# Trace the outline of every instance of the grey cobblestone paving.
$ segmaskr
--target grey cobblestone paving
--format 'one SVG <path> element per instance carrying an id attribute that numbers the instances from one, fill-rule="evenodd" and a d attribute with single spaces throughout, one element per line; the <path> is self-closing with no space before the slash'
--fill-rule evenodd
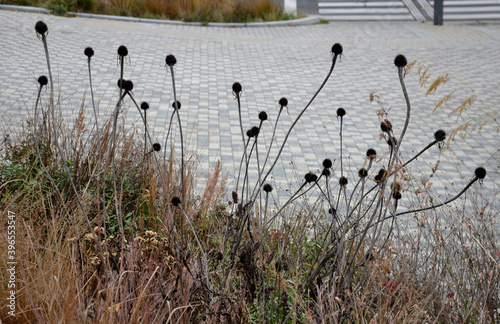
<path id="1" fill-rule="evenodd" d="M 330 48 L 336 41 L 344 46 L 344 53 L 329 82 L 293 131 L 271 182 L 282 190 L 277 194 L 286 195 L 287 188 L 299 186 L 294 176 L 319 170 L 324 157 L 334 159 L 338 170 L 339 140 L 339 126 L 335 111 L 339 106 L 346 109 L 343 152 L 348 175 L 352 180 L 363 163 L 366 150 L 372 147 L 379 152 L 387 152 L 387 145 L 379 139 L 379 124 L 376 114 L 377 105 L 368 101 L 369 94 L 374 91 L 381 97 L 385 107 L 390 109 L 390 118 L 398 135 L 404 122 L 406 108 L 393 61 L 396 54 L 404 53 L 410 62 L 416 58 L 432 68 L 431 82 L 438 74 L 449 72 L 453 79 L 443 87 L 441 94 L 458 89 L 456 99 L 450 100 L 450 105 L 457 105 L 471 93 L 462 78 L 479 94 L 484 103 L 499 115 L 500 93 L 500 25 L 477 25 L 453 24 L 437 27 L 429 23 L 405 22 L 344 22 L 307 26 L 283 27 L 233 28 L 172 25 L 161 25 L 82 18 L 65 18 L 40 14 L 0 11 L 0 112 L 2 128 L 8 130 L 30 118 L 36 94 L 36 77 L 47 72 L 42 43 L 37 40 L 34 29 L 35 21 L 44 20 L 49 27 L 49 47 L 53 69 L 63 103 L 63 115 L 69 119 L 77 113 L 84 95 L 88 90 L 86 58 L 83 54 L 84 47 L 92 46 L 96 53 L 92 63 L 94 87 L 98 99 L 101 118 L 108 118 L 117 98 L 116 81 L 120 75 L 115 53 L 119 45 L 127 45 L 131 62 L 125 68 L 125 77 L 134 81 L 134 93 L 138 101 L 148 101 L 152 107 L 148 116 L 155 138 L 161 142 L 172 110 L 173 96 L 170 77 L 164 66 L 165 55 L 172 53 L 179 60 L 175 68 L 179 99 L 182 104 L 181 114 L 190 152 L 198 154 L 201 180 L 210 166 L 221 160 L 230 177 L 230 187 L 240 161 L 242 149 L 236 102 L 231 91 L 232 82 L 239 81 L 243 86 L 243 116 L 246 129 L 258 124 L 257 112 L 265 110 L 274 122 L 278 111 L 277 101 L 284 96 L 289 99 L 289 110 L 283 114 L 276 138 L 278 144 L 283 140 L 285 131 L 314 93 L 329 69 L 331 59 Z M 476 166 L 484 166 L 489 172 L 483 185 L 487 195 L 493 196 L 499 189 L 500 141 L 494 123 L 464 138 L 457 136 L 450 149 L 443 154 L 439 170 L 433 178 L 435 192 L 442 197 L 458 193 L 471 177 Z M 431 113 L 440 96 L 426 96 L 414 72 L 405 79 L 414 110 L 401 155 L 407 158 L 431 141 L 433 132 L 439 129 L 449 130 L 471 118 L 482 118 L 486 112 L 484 106 L 475 103 L 458 122 L 446 108 Z M 429 176 L 438 158 L 438 149 L 433 149 L 417 160 L 412 170 L 419 177 Z M 125 117 L 140 128 L 139 117 L 131 105 Z M 261 138 L 269 144 L 272 128 L 267 122 Z"/>

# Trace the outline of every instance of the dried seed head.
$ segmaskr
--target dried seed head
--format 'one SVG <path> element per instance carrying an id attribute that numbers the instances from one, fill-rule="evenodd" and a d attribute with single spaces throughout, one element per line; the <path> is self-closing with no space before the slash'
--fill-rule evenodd
<path id="1" fill-rule="evenodd" d="M 90 47 L 86 47 L 88 48 L 85 48 L 84 53 L 84 55 L 88 57 L 89 60 L 94 54 L 94 50 Z"/>
<path id="2" fill-rule="evenodd" d="M 332 207 L 328 210 L 328 213 L 334 216 L 336 215 L 336 209 Z"/>
<path id="3" fill-rule="evenodd" d="M 475 172 L 475 177 L 479 179 L 484 179 L 486 175 L 486 170 L 482 167 L 478 167 L 478 169 L 477 167 L 475 171 L 474 174 Z"/>
<path id="4" fill-rule="evenodd" d="M 234 93 L 238 94 L 242 91 L 242 87 L 240 83 L 239 82 L 235 82 L 232 86 L 232 89 Z"/>
<path id="5" fill-rule="evenodd" d="M 142 102 L 140 107 L 142 110 L 146 110 L 149 109 L 149 104 L 146 102 Z"/>
<path id="6" fill-rule="evenodd" d="M 392 197 L 396 200 L 402 199 L 400 198 L 402 197 L 400 192 L 393 192 Z"/>
<path id="7" fill-rule="evenodd" d="M 337 43 L 336 43 L 332 46 L 331 51 L 331 53 L 335 55 L 341 55 L 343 52 L 343 48 L 341 44 Z"/>
<path id="8" fill-rule="evenodd" d="M 179 197 L 173 197 L 171 201 L 172 205 L 177 207 L 178 206 L 181 204 L 181 201 Z"/>
<path id="9" fill-rule="evenodd" d="M 237 204 L 238 202 L 238 195 L 234 190 L 232 193 L 232 197 L 233 203 Z"/>
<path id="10" fill-rule="evenodd" d="M 337 117 L 341 117 L 345 116 L 346 112 L 344 108 L 338 108 L 337 111 Z"/>
<path id="11" fill-rule="evenodd" d="M 281 107 L 282 108 L 288 105 L 288 101 L 287 98 L 283 97 L 279 100 L 279 104 Z"/>
<path id="12" fill-rule="evenodd" d="M 38 78 L 38 82 L 40 85 L 42 87 L 48 84 L 48 78 L 44 75 L 43 75 Z"/>
<path id="13" fill-rule="evenodd" d="M 439 130 L 435 132 L 434 135 L 435 140 L 442 142 L 443 141 L 446 139 L 446 135 L 445 131 L 441 130 Z"/>
<path id="14" fill-rule="evenodd" d="M 124 57 L 128 55 L 128 50 L 126 46 L 122 45 L 120 46 L 119 47 L 117 51 L 118 55 L 123 58 Z"/>
<path id="15" fill-rule="evenodd" d="M 359 177 L 363 179 L 364 178 L 367 176 L 367 172 L 366 169 L 363 168 L 359 170 L 358 173 Z"/>
<path id="16" fill-rule="evenodd" d="M 329 159 L 325 159 L 322 164 L 323 164 L 323 167 L 326 168 L 331 168 L 332 166 L 332 161 Z"/>
<path id="17" fill-rule="evenodd" d="M 120 89 L 120 86 L 123 90 L 128 91 L 132 91 L 133 87 L 133 82 L 130 80 L 119 79 L 117 83 L 117 85 Z"/>
<path id="18" fill-rule="evenodd" d="M 375 150 L 373 149 L 368 149 L 366 153 L 366 156 L 371 160 L 375 159 L 377 154 Z"/>
<path id="19" fill-rule="evenodd" d="M 46 24 L 42 21 L 38 21 L 35 26 L 36 33 L 40 35 L 44 35 L 48 32 L 48 28 Z"/>
<path id="20" fill-rule="evenodd" d="M 172 103 L 172 106 L 175 110 L 176 108 L 176 103 L 177 105 L 177 109 L 180 109 L 181 107 L 181 103 L 178 101 L 176 101 Z"/>
<path id="21" fill-rule="evenodd" d="M 157 143 L 154 143 L 153 146 L 153 150 L 157 152 L 161 150 L 161 144 Z"/>
<path id="22" fill-rule="evenodd" d="M 339 182 L 340 186 L 344 187 L 345 186 L 348 184 L 348 179 L 346 177 L 342 176 L 339 180 Z"/>
<path id="23" fill-rule="evenodd" d="M 308 173 L 304 176 L 306 182 L 308 183 L 315 182 L 317 179 L 317 175 L 313 174 L 315 173 L 310 172 Z"/>
<path id="24" fill-rule="evenodd" d="M 381 168 L 378 173 L 376 177 L 375 175 L 375 181 L 379 183 L 383 181 L 385 178 L 386 172 L 385 168 Z"/>
<path id="25" fill-rule="evenodd" d="M 272 185 L 268 184 L 265 184 L 263 188 L 264 192 L 268 193 L 272 191 L 273 189 Z"/>
<path id="26" fill-rule="evenodd" d="M 221 261 L 223 258 L 223 254 L 219 251 L 217 251 L 214 257 L 215 259 Z"/>
<path id="27" fill-rule="evenodd" d="M 175 65 L 177 62 L 177 61 L 174 55 L 170 54 L 168 56 L 167 54 L 165 61 L 167 66 L 171 67 Z"/>
<path id="28" fill-rule="evenodd" d="M 385 120 L 381 122 L 381 126 L 380 126 L 382 131 L 388 133 L 392 130 L 392 124 L 387 120 Z"/>
<path id="29" fill-rule="evenodd" d="M 331 173 L 329 169 L 325 168 L 324 168 L 322 172 L 322 175 L 328 177 L 332 174 Z"/>
<path id="30" fill-rule="evenodd" d="M 400 54 L 396 56 L 394 60 L 394 64 L 399 68 L 402 68 L 406 66 L 407 64 L 407 60 L 405 56 L 401 54 Z"/>
<path id="31" fill-rule="evenodd" d="M 268 116 L 266 112 L 263 111 L 259 113 L 258 118 L 262 121 L 264 121 L 268 119 Z"/>
<path id="32" fill-rule="evenodd" d="M 249 130 L 248 130 L 246 134 L 247 134 L 247 136 L 251 138 L 256 137 L 259 135 L 260 129 L 257 127 L 255 126 L 253 127 Z"/>

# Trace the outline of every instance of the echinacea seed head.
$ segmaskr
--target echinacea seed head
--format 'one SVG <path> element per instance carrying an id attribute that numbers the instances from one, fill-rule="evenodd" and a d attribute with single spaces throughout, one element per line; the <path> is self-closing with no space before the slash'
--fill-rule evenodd
<path id="1" fill-rule="evenodd" d="M 238 202 L 238 196 L 237 192 L 233 191 L 232 194 L 232 199 L 233 203 L 237 204 Z"/>
<path id="2" fill-rule="evenodd" d="M 174 101 L 172 104 L 172 108 L 176 109 L 180 109 L 181 107 L 181 103 L 178 101 Z M 177 103 L 177 108 L 176 106 Z"/>
<path id="3" fill-rule="evenodd" d="M 323 167 L 326 168 L 331 168 L 332 166 L 332 161 L 329 159 L 325 159 L 322 164 L 323 164 Z"/>
<path id="4" fill-rule="evenodd" d="M 41 35 L 45 35 L 47 33 L 48 29 L 47 25 L 42 21 L 38 21 L 35 25 L 35 30 L 37 34 Z"/>
<path id="5" fill-rule="evenodd" d="M 366 177 L 368 173 L 367 172 L 365 168 L 363 168 L 359 170 L 358 173 L 359 177 L 363 179 L 364 178 Z"/>
<path id="6" fill-rule="evenodd" d="M 268 184 L 265 184 L 263 188 L 264 192 L 268 193 L 272 191 L 273 189 L 272 185 Z"/>
<path id="7" fill-rule="evenodd" d="M 161 150 L 161 144 L 157 143 L 154 143 L 153 146 L 153 150 L 157 152 Z"/>
<path id="8" fill-rule="evenodd" d="M 348 179 L 346 177 L 342 176 L 339 180 L 340 187 L 341 185 L 342 187 L 347 185 L 348 183 Z"/>
<path id="9" fill-rule="evenodd" d="M 400 54 L 396 56 L 394 60 L 394 65 L 395 63 L 396 67 L 401 68 L 405 67 L 407 64 L 407 60 L 405 56 L 401 54 Z"/>
<path id="10" fill-rule="evenodd" d="M 232 87 L 232 91 L 237 94 L 239 94 L 242 90 L 242 85 L 238 82 L 234 82 L 236 83 L 233 83 Z"/>
<path id="11" fill-rule="evenodd" d="M 317 175 L 313 174 L 315 173 L 310 172 L 308 173 L 304 176 L 305 181 L 308 183 L 315 182 L 317 179 Z"/>
<path id="12" fill-rule="evenodd" d="M 288 105 L 288 101 L 287 98 L 283 97 L 279 100 L 279 104 L 281 107 L 282 108 Z"/>
<path id="13" fill-rule="evenodd" d="M 402 197 L 400 192 L 393 192 L 392 197 L 396 200 L 402 199 L 400 198 Z"/>
<path id="14" fill-rule="evenodd" d="M 128 50 L 126 46 L 122 45 L 120 46 L 119 47 L 117 51 L 118 55 L 123 58 L 124 57 L 128 55 Z"/>
<path id="15" fill-rule="evenodd" d="M 386 171 L 385 168 L 381 168 L 378 173 L 376 177 L 375 175 L 375 181 L 379 183 L 383 181 L 384 180 L 386 175 Z"/>
<path id="16" fill-rule="evenodd" d="M 44 75 L 43 75 L 38 78 L 38 82 L 40 85 L 42 87 L 48 84 L 48 78 Z"/>
<path id="17" fill-rule="evenodd" d="M 149 109 L 149 104 L 146 102 L 142 102 L 140 107 L 142 110 L 146 110 Z"/>
<path id="18" fill-rule="evenodd" d="M 487 172 L 486 171 L 483 167 L 478 167 L 478 169 L 477 167 L 475 171 L 474 174 L 475 172 L 475 177 L 479 179 L 484 179 L 486 175 Z"/>
<path id="19" fill-rule="evenodd" d="M 328 177 L 332 174 L 331 173 L 329 169 L 325 168 L 322 170 L 322 175 Z"/>
<path id="20" fill-rule="evenodd" d="M 388 133 L 392 130 L 392 124 L 387 120 L 385 120 L 381 122 L 381 126 L 380 126 L 382 131 Z"/>
<path id="21" fill-rule="evenodd" d="M 366 153 L 366 156 L 371 160 L 375 159 L 377 154 L 375 150 L 373 149 L 368 149 Z"/>
<path id="22" fill-rule="evenodd" d="M 223 258 L 223 254 L 219 251 L 215 254 L 214 258 L 219 261 L 221 261 Z"/>
<path id="23" fill-rule="evenodd" d="M 329 207 L 328 213 L 334 216 L 336 215 L 336 209 L 332 207 L 330 209 Z"/>
<path id="24" fill-rule="evenodd" d="M 264 111 L 263 111 L 259 113 L 258 118 L 262 121 L 264 121 L 268 119 L 268 116 L 266 112 Z"/>
<path id="25" fill-rule="evenodd" d="M 180 205 L 181 203 L 181 201 L 179 197 L 173 197 L 171 200 L 172 205 L 176 207 Z"/>
<path id="26" fill-rule="evenodd" d="M 434 135 L 435 140 L 439 141 L 440 142 L 444 141 L 446 139 L 446 135 L 445 131 L 441 130 L 439 130 L 435 132 Z"/>
<path id="27" fill-rule="evenodd" d="M 129 80 L 120 79 L 117 81 L 117 85 L 120 89 L 121 88 L 126 91 L 132 91 L 133 87 L 133 82 Z"/>
<path id="28" fill-rule="evenodd" d="M 331 51 L 331 53 L 335 55 L 341 55 L 343 52 L 343 48 L 341 44 L 337 43 L 336 43 L 332 46 Z"/>
<path id="29" fill-rule="evenodd" d="M 174 55 L 170 54 L 168 55 L 167 55 L 165 59 L 166 65 L 170 67 L 174 66 L 177 62 L 177 61 Z"/>
<path id="30" fill-rule="evenodd" d="M 247 136 L 251 138 L 256 137 L 257 137 L 260 131 L 261 130 L 257 127 L 255 126 L 253 127 L 249 130 L 248 130 L 246 134 L 247 134 Z"/>
<path id="31" fill-rule="evenodd" d="M 94 50 L 90 47 L 86 47 L 88 48 L 85 48 L 84 53 L 84 55 L 88 57 L 89 60 L 94 54 Z"/>
<path id="32" fill-rule="evenodd" d="M 338 108 L 337 111 L 337 117 L 341 117 L 341 119 L 344 115 L 345 117 L 346 112 L 344 108 Z"/>

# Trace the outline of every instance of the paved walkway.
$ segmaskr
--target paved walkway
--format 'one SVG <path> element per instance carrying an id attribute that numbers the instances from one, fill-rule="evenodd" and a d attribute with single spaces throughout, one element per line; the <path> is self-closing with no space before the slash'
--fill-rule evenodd
<path id="1" fill-rule="evenodd" d="M 398 135 L 401 129 L 406 109 L 393 60 L 396 54 L 404 53 L 410 62 L 416 59 L 423 61 L 432 73 L 428 85 L 440 74 L 449 72 L 452 79 L 441 90 L 440 95 L 457 90 L 448 104 L 455 107 L 472 94 L 463 79 L 479 94 L 485 104 L 499 116 L 500 88 L 500 25 L 469 25 L 448 23 L 438 28 L 429 23 L 405 22 L 336 23 L 290 27 L 231 28 L 149 24 L 82 18 L 66 18 L 40 14 L 0 11 L 0 42 L 2 50 L 0 64 L 0 112 L 2 128 L 10 130 L 32 114 L 36 95 L 36 77 L 47 72 L 42 44 L 35 35 L 34 26 L 39 19 L 48 23 L 51 61 L 63 104 L 63 114 L 66 118 L 77 113 L 85 92 L 89 103 L 86 57 L 82 54 L 85 47 L 92 46 L 96 53 L 92 65 L 101 118 L 108 118 L 117 98 L 116 82 L 120 74 L 115 53 L 120 44 L 128 47 L 130 60 L 125 69 L 125 76 L 135 82 L 134 92 L 138 101 L 149 101 L 151 108 L 148 117 L 156 138 L 161 142 L 172 110 L 173 97 L 170 78 L 164 67 L 164 56 L 171 53 L 177 56 L 176 73 L 179 99 L 182 104 L 181 114 L 190 152 L 196 152 L 202 172 L 221 159 L 231 179 L 238 167 L 242 150 L 236 102 L 231 91 L 232 82 L 239 81 L 243 86 L 243 112 L 245 129 L 258 124 L 257 112 L 265 110 L 274 122 L 278 111 L 278 99 L 285 95 L 289 101 L 289 114 L 284 114 L 278 130 L 277 141 L 281 142 L 288 127 L 313 94 L 326 74 L 331 63 L 330 48 L 335 41 L 344 46 L 344 53 L 329 82 L 292 133 L 271 183 L 280 188 L 279 195 L 286 196 L 288 187 L 297 187 L 296 174 L 301 178 L 308 171 L 319 171 L 323 158 L 331 158 L 339 170 L 339 127 L 335 112 L 339 106 L 347 110 L 344 126 L 344 163 L 349 178 L 353 180 L 363 163 L 366 150 L 374 147 L 379 153 L 387 151 L 387 144 L 379 139 L 379 124 L 376 113 L 378 106 L 368 100 L 371 91 L 379 94 L 386 108 L 390 108 L 390 118 Z M 443 197 L 455 194 L 471 179 L 475 167 L 485 166 L 489 177 L 484 181 L 485 193 L 491 197 L 499 189 L 500 142 L 495 125 L 485 125 L 480 133 L 475 132 L 465 138 L 457 137 L 441 159 L 440 168 L 433 178 L 434 190 Z M 458 121 L 444 108 L 431 113 L 440 96 L 426 96 L 414 71 L 406 80 L 413 108 L 411 120 L 402 152 L 404 157 L 409 157 L 432 140 L 432 134 L 439 129 L 449 130 L 470 119 L 483 118 L 488 110 L 476 102 Z M 416 162 L 411 171 L 418 177 L 428 177 L 438 158 L 437 149 L 432 149 Z M 134 108 L 128 105 L 127 126 L 135 122 L 140 130 L 139 118 Z M 265 123 L 261 139 L 269 143 L 272 132 L 271 124 Z"/>

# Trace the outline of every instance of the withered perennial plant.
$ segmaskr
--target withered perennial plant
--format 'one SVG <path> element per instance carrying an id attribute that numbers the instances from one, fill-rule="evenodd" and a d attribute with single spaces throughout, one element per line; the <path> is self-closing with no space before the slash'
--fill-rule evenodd
<path id="1" fill-rule="evenodd" d="M 417 206 L 402 210 L 399 205 L 408 193 L 407 165 L 435 146 L 441 151 L 446 132 L 439 129 L 421 151 L 405 161 L 401 154 L 411 114 L 411 106 L 404 79 L 408 59 L 400 53 L 394 60 L 406 106 L 406 119 L 401 128 L 391 122 L 386 113 L 380 120 L 381 137 L 387 142 L 387 154 L 379 154 L 372 148 L 367 150 L 364 164 L 354 172 L 347 172 L 343 160 L 343 121 L 350 116 L 347 108 L 338 108 L 336 114 L 339 124 L 339 157 L 318 162 L 321 172 L 306 172 L 296 189 L 278 206 L 272 205 L 273 185 L 271 179 L 292 132 L 330 78 L 343 52 L 343 47 L 336 42 L 331 49 L 331 65 L 321 85 L 291 123 L 281 143 L 275 143 L 279 120 L 284 108 L 288 108 L 287 97 L 278 100 L 276 112 L 256 112 L 255 127 L 242 118 L 243 85 L 235 81 L 231 89 L 235 100 L 243 149 L 229 203 L 210 202 L 214 187 L 210 187 L 199 202 L 194 198 L 190 184 L 193 177 L 187 162 L 180 109 L 182 105 L 177 96 L 175 75 L 176 57 L 171 54 L 165 56 L 165 66 L 173 91 L 172 111 L 162 144 L 153 142 L 147 117 L 155 107 L 146 102 L 139 103 L 134 99 L 134 82 L 125 78 L 125 59 L 130 53 L 125 45 L 116 50 L 120 73 L 117 84 L 119 96 L 108 122 L 102 125 L 94 99 L 91 68 L 96 52 L 90 47 L 84 48 L 87 63 L 95 134 L 88 134 L 89 140 L 76 143 L 74 152 L 90 144 L 89 175 L 83 180 L 72 163 L 56 122 L 56 111 L 62 107 L 56 100 L 49 56 L 48 26 L 40 20 L 35 26 L 36 34 L 44 46 L 48 75 L 39 77 L 32 129 L 38 163 L 52 194 L 50 204 L 59 206 L 56 213 L 67 225 L 58 235 L 64 235 L 78 264 L 74 315 L 83 322 L 220 323 L 362 322 L 368 319 L 383 320 L 377 317 L 384 301 L 387 309 L 396 309 L 402 300 L 413 301 L 403 290 L 401 280 L 392 277 L 389 270 L 376 275 L 391 259 L 399 217 L 408 214 L 418 216 L 455 201 L 477 182 L 482 182 L 486 175 L 484 167 L 478 167 L 467 185 L 456 195 L 436 204 L 422 201 Z M 141 119 L 144 135 L 131 161 L 124 158 L 122 153 L 129 149 L 121 130 L 119 117 L 125 102 L 135 106 Z M 467 316 L 460 314 L 460 307 L 472 307 L 461 294 L 456 302 L 419 312 L 412 308 L 416 321 L 452 321 L 453 316 L 467 322 Z M 27 297 L 26 315 L 42 322 L 56 320 Z M 313 196 L 320 204 L 306 216 L 293 206 L 300 199 L 308 200 Z M 495 321 L 494 309 L 495 297 L 490 294 L 481 306 L 487 314 L 484 318 Z M 42 105 L 42 90 L 49 86 L 49 104 Z M 374 277 L 381 278 L 377 289 L 370 282 Z M 261 139 L 266 132 L 270 140 L 266 145 Z M 271 124 L 272 130 L 265 129 L 264 120 Z M 251 170 L 256 170 L 256 179 L 250 177 Z M 309 215 L 320 215 L 317 221 Z"/>

